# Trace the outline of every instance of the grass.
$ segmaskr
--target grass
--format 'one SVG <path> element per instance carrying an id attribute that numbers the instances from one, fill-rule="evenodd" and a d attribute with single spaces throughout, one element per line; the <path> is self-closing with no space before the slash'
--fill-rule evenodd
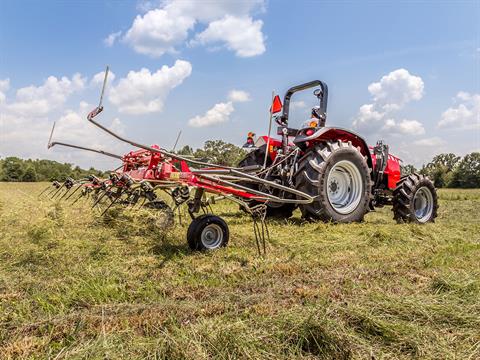
<path id="1" fill-rule="evenodd" d="M 129 224 L 125 213 L 115 219 L 100 219 L 83 203 L 70 208 L 64 204 L 35 198 L 45 184 L 1 184 L 0 190 L 0 357 L 35 359 L 238 359 L 358 359 L 480 359 L 480 190 L 441 190 L 439 216 L 436 223 L 423 226 L 394 224 L 389 207 L 367 215 L 365 223 L 338 225 L 301 222 L 297 212 L 292 220 L 269 223 L 271 238 L 265 259 L 257 255 L 250 220 L 233 205 L 221 203 L 214 206 L 215 212 L 225 218 L 232 230 L 229 247 L 212 253 L 192 253 L 185 242 L 186 225 L 178 225 L 168 232 L 148 226 L 143 232 L 140 218 Z"/>

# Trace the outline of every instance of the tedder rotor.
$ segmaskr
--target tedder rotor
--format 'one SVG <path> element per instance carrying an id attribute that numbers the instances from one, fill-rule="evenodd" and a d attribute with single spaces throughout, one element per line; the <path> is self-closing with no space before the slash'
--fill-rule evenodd
<path id="1" fill-rule="evenodd" d="M 63 183 L 56 181 L 44 191 L 54 198 L 73 199 L 73 204 L 83 197 L 92 197 L 94 207 L 102 208 L 104 213 L 115 204 L 132 208 L 142 207 L 167 213 L 172 219 L 176 209 L 185 204 L 192 221 L 187 230 L 187 241 L 192 250 L 211 250 L 226 246 L 229 240 L 229 230 L 225 221 L 212 213 L 210 205 L 223 199 L 238 203 L 242 209 L 252 216 L 254 232 L 258 251 L 265 252 L 265 240 L 268 235 L 265 217 L 289 218 L 298 206 L 304 218 L 312 221 L 359 222 L 369 210 L 386 205 L 393 205 L 394 217 L 398 222 L 432 223 L 437 214 L 437 195 L 432 182 L 424 176 L 416 174 L 400 177 L 400 160 L 389 153 L 388 147 L 381 140 L 373 147 L 369 147 L 363 138 L 349 130 L 325 126 L 328 91 L 326 84 L 319 80 L 289 88 L 282 103 L 279 96 L 275 96 L 270 111 L 269 135 L 254 140 L 255 135 L 250 132 L 245 147 L 250 153 L 235 167 L 221 166 L 170 152 L 156 145 L 147 145 L 128 139 L 107 128 L 95 119 L 104 109 L 102 103 L 108 72 L 107 66 L 99 105 L 86 116 L 89 122 L 120 141 L 137 148 L 124 155 L 67 143 L 52 141 L 54 124 L 47 147 L 58 145 L 94 152 L 120 160 L 122 164 L 105 179 L 92 176 L 77 180 L 69 178 Z M 289 127 L 289 105 L 293 93 L 318 86 L 314 93 L 320 104 L 313 108 L 310 118 L 299 129 Z M 173 202 L 173 209 L 157 195 L 157 190 L 166 192 Z M 269 136 L 273 118 L 278 125 L 279 139 Z"/>
<path id="2" fill-rule="evenodd" d="M 230 167 L 217 165 L 178 155 L 161 148 L 157 145 L 146 145 L 123 137 L 96 121 L 95 117 L 103 111 L 102 100 L 108 73 L 107 67 L 99 105 L 87 115 L 87 120 L 110 135 L 137 148 L 122 156 L 108 152 L 67 143 L 52 141 L 55 124 L 51 131 L 48 148 L 58 145 L 94 152 L 121 160 L 122 166 L 111 172 L 108 179 L 99 179 L 93 175 L 81 180 L 68 179 L 61 185 L 57 180 L 53 184 L 52 197 L 69 197 L 81 189 L 76 201 L 83 196 L 91 196 L 94 200 L 93 206 L 99 206 L 104 200 L 108 203 L 102 213 L 105 213 L 113 204 L 123 204 L 129 206 L 134 206 L 143 199 L 142 205 L 148 208 L 173 211 L 165 202 L 157 197 L 156 190 L 163 190 L 171 197 L 176 208 L 185 203 L 192 221 L 187 232 L 187 238 L 190 248 L 194 250 L 210 250 L 225 246 L 229 239 L 229 228 L 223 219 L 208 212 L 211 203 L 224 199 L 233 201 L 241 205 L 253 218 L 255 236 L 259 252 L 265 252 L 265 238 L 269 234 L 264 221 L 267 203 L 272 202 L 299 204 L 313 202 L 313 197 L 300 191 L 255 175 L 257 171 L 262 170 L 261 166 L 241 167 Z M 255 189 L 261 185 L 270 189 L 275 189 L 282 194 L 291 194 L 288 198 L 271 192 Z M 208 193 L 215 195 L 209 198 L 204 195 Z M 205 213 L 199 216 L 201 210 Z"/>

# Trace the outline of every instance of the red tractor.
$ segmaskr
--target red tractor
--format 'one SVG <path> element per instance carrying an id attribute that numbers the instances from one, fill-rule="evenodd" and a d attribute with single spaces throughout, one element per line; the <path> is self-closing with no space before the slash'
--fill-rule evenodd
<path id="1" fill-rule="evenodd" d="M 328 92 L 328 88 L 324 82 L 317 80 L 289 88 L 282 103 L 278 94 L 274 99 L 270 112 L 278 126 L 277 134 L 282 138 L 278 139 L 267 136 L 260 136 L 254 143 L 253 138 L 254 134 L 250 132 L 244 148 L 250 151 L 238 166 L 251 168 L 257 165 L 260 170 L 256 176 L 302 192 L 314 197 L 313 202 L 302 204 L 268 202 L 267 216 L 289 218 L 298 205 L 305 219 L 328 221 L 343 223 L 362 221 L 366 212 L 385 205 L 393 205 L 394 219 L 398 222 L 411 222 L 420 223 L 433 222 L 437 214 L 438 204 L 436 190 L 431 180 L 421 174 L 412 174 L 401 177 L 400 159 L 390 154 L 388 145 L 379 140 L 374 147 L 369 147 L 364 139 L 352 131 L 336 127 L 325 127 Z M 289 105 L 293 93 L 313 87 L 319 87 L 313 92 L 320 104 L 312 109 L 311 118 L 305 121 L 300 129 L 289 128 Z M 284 197 L 295 196 L 276 189 L 271 191 L 273 196 Z M 270 191 L 267 186 L 255 184 L 245 185 L 257 190 Z"/>

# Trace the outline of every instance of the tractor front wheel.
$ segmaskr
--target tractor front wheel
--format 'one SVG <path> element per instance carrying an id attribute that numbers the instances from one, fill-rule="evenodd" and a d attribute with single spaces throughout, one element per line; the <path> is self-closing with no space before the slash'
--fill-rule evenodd
<path id="1" fill-rule="evenodd" d="M 437 217 L 438 201 L 436 190 L 432 181 L 427 176 L 414 173 L 404 177 L 398 182 L 393 194 L 393 205 L 394 219 L 399 223 L 411 222 L 420 224 L 430 222 L 434 222 L 435 217 Z"/>
<path id="2" fill-rule="evenodd" d="M 312 203 L 300 205 L 300 209 L 304 218 L 311 220 L 331 221 L 341 223 L 358 222 L 362 221 L 364 216 L 367 211 L 371 196 L 372 181 L 370 175 L 370 169 L 365 158 L 358 149 L 349 142 L 335 141 L 328 141 L 309 149 L 299 162 L 299 167 L 296 173 L 296 189 L 315 197 Z"/>

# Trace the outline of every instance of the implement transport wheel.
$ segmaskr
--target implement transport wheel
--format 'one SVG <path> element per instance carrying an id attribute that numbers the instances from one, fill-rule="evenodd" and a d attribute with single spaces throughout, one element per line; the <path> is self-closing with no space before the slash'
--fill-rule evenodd
<path id="1" fill-rule="evenodd" d="M 339 223 L 360 222 L 368 210 L 371 194 L 372 182 L 368 165 L 366 159 L 361 153 L 359 149 L 353 146 L 351 142 L 333 141 L 327 141 L 309 149 L 299 162 L 299 166 L 296 175 L 296 189 L 315 197 L 312 203 L 299 205 L 304 218 L 311 221 L 317 220 L 338 222 Z"/>
<path id="2" fill-rule="evenodd" d="M 283 219 L 287 219 L 291 217 L 296 207 L 296 204 L 288 203 L 283 203 L 267 202 L 266 216 L 269 218 Z M 238 163 L 238 167 L 245 167 L 249 166 L 258 165 L 263 166 L 265 157 L 266 145 L 262 145 L 262 146 L 246 155 L 246 157 Z M 260 185 L 249 182 L 240 182 L 239 184 L 250 188 L 254 190 L 258 190 L 265 191 L 265 189 L 261 189 Z M 248 203 L 250 208 L 261 203 L 251 199 Z M 241 206 L 240 209 L 245 210 Z M 267 161 L 267 168 L 269 164 Z"/>
<path id="3" fill-rule="evenodd" d="M 206 214 L 198 217 L 193 220 L 190 225 L 187 232 L 187 239 L 189 247 L 193 250 L 200 251 L 208 251 L 217 249 L 226 246 L 229 240 L 229 229 L 225 221 L 220 217 L 210 214 Z"/>
<path id="4" fill-rule="evenodd" d="M 417 223 L 421 224 L 434 221 L 437 216 L 438 204 L 438 197 L 433 183 L 427 176 L 414 173 L 407 176 L 402 177 L 398 183 L 393 193 L 393 205 L 394 219 L 399 223 Z"/>

